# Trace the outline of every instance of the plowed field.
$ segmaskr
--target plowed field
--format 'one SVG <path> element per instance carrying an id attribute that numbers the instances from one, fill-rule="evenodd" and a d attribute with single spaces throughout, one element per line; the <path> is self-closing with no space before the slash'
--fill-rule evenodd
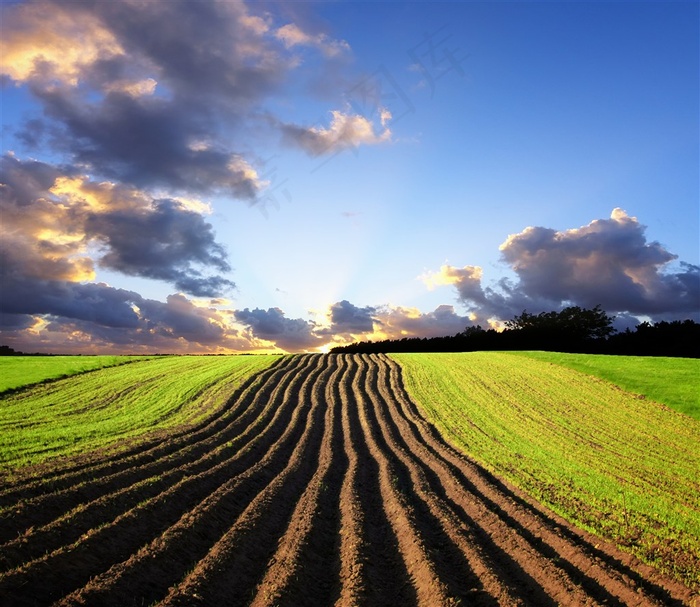
<path id="1" fill-rule="evenodd" d="M 77 458 L 72 465 L 43 469 L 40 481 L 30 476 L 5 484 L 0 493 L 0 566 L 0 602 L 5 605 L 319 605 L 692 605 L 691 592 L 597 539 L 574 528 L 448 446 L 425 421 L 402 387 L 397 365 L 385 356 L 310 355 L 287 357 L 245 382 L 227 407 L 219 410 L 208 423 L 160 442 L 142 443 L 121 454 Z"/>

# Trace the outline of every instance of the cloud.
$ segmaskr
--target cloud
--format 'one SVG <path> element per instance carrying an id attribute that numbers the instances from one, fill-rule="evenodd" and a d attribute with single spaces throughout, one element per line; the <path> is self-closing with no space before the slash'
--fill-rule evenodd
<path id="1" fill-rule="evenodd" d="M 258 202 L 269 183 L 255 171 L 260 161 L 250 151 L 249 133 L 271 126 L 312 154 L 391 141 L 390 112 L 382 108 L 375 124 L 362 116 L 335 111 L 328 127 L 304 128 L 264 118 L 260 109 L 269 97 L 280 93 L 303 64 L 315 56 L 313 77 L 343 72 L 350 49 L 347 42 L 288 23 L 278 24 L 270 13 L 254 13 L 243 1 L 159 2 L 64 2 L 60 0 L 30 0 L 3 7 L 3 50 L 0 67 L 3 85 L 21 87 L 38 103 L 37 110 L 10 135 L 27 150 L 43 154 L 50 162 L 22 159 L 9 152 L 0 159 L 0 206 L 4 234 L 0 245 L 3 291 L 0 313 L 4 339 L 36 345 L 25 349 L 53 351 L 146 351 L 194 351 L 276 346 L 294 351 L 317 348 L 330 340 L 314 322 L 286 317 L 282 309 L 222 310 L 223 304 L 200 305 L 193 297 L 214 297 L 235 286 L 227 276 L 231 269 L 227 255 L 206 219 L 213 196 Z M 97 281 L 100 269 L 168 283 L 178 291 L 161 302 Z M 372 331 L 372 309 L 341 302 L 328 314 L 338 331 Z"/>
<path id="2" fill-rule="evenodd" d="M 232 107 L 242 102 L 254 100 L 280 82 L 289 66 L 288 59 L 281 50 L 264 19 L 250 14 L 244 2 L 170 2 L 66 3 L 59 0 L 38 0 L 5 8 L 4 14 L 6 39 L 2 71 L 18 82 L 28 81 L 46 88 L 57 84 L 74 87 L 82 83 L 97 88 L 120 80 L 139 81 L 151 77 L 180 99 L 198 95 Z"/>
<path id="3" fill-rule="evenodd" d="M 69 11 L 57 7 L 47 15 L 48 4 L 32 3 L 3 8 L 4 27 L 3 34 L 2 72 L 17 82 L 41 80 L 47 83 L 60 82 L 76 87 L 86 66 L 108 58 L 124 55 L 124 50 L 116 38 L 94 13 L 82 10 Z"/>
<path id="4" fill-rule="evenodd" d="M 343 40 L 334 40 L 323 33 L 312 35 L 305 32 L 295 24 L 291 23 L 281 27 L 275 32 L 275 36 L 282 41 L 287 48 L 299 46 L 311 46 L 316 48 L 328 57 L 333 57 L 350 50 L 349 44 Z"/>
<path id="5" fill-rule="evenodd" d="M 111 287 L 102 283 L 83 284 L 60 281 L 23 279 L 14 281 L 11 288 L 0 302 L 0 315 L 3 342 L 21 351 L 104 353 L 116 353 L 161 352 L 166 353 L 246 351 L 256 348 L 232 325 L 229 312 L 211 306 L 200 306 L 181 294 L 170 295 L 165 302 L 144 298 L 135 292 Z"/>
<path id="6" fill-rule="evenodd" d="M 281 309 L 223 311 L 216 305 L 202 307 L 186 296 L 213 297 L 235 286 L 229 279 L 230 263 L 206 218 L 212 207 L 202 199 L 224 196 L 256 203 L 270 184 L 255 171 L 259 163 L 245 138 L 263 126 L 279 129 L 281 122 L 264 120 L 260 109 L 267 98 L 282 91 L 292 74 L 315 53 L 314 75 L 345 67 L 349 45 L 320 32 L 308 32 L 295 23 L 277 23 L 271 13 L 254 13 L 243 1 L 159 2 L 64 2 L 60 0 L 31 0 L 3 7 L 3 51 L 0 66 L 3 85 L 22 87 L 39 103 L 37 111 L 12 134 L 22 146 L 52 158 L 51 162 L 22 160 L 10 153 L 0 159 L 0 209 L 4 221 L 0 251 L 4 297 L 2 303 L 3 338 L 21 340 L 23 335 L 38 345 L 94 348 L 112 342 L 127 348 L 187 349 L 187 342 L 206 349 L 274 343 L 285 349 L 312 349 L 326 341 L 313 322 L 287 318 Z M 362 117 L 335 111 L 329 128 L 310 129 L 302 139 L 307 147 L 335 149 L 390 140 L 390 112 L 382 111 L 378 128 Z M 179 292 L 160 302 L 96 281 L 100 269 L 171 284 Z"/>
<path id="7" fill-rule="evenodd" d="M 289 144 L 299 147 L 312 156 L 334 153 L 350 148 L 355 148 L 361 145 L 375 145 L 390 142 L 392 134 L 388 126 L 391 116 L 389 110 L 381 109 L 380 116 L 382 131 L 376 132 L 374 123 L 364 117 L 356 114 L 348 114 L 338 111 L 331 111 L 332 119 L 329 128 L 317 127 L 303 127 L 298 125 L 286 123 L 277 123 L 283 134 L 283 140 Z"/>
<path id="8" fill-rule="evenodd" d="M 448 265 L 443 265 L 438 272 L 428 272 L 420 277 L 429 289 L 433 290 L 436 286 L 455 285 L 465 298 L 482 298 L 481 281 L 483 273 L 481 268 L 477 266 L 465 266 L 462 268 L 458 268 Z"/>
<path id="9" fill-rule="evenodd" d="M 360 308 L 352 304 L 347 300 L 343 300 L 330 306 L 329 311 L 329 316 L 331 323 L 329 331 L 332 334 L 350 334 L 371 333 L 374 328 L 374 319 L 373 315 L 377 309 L 369 306 Z"/>
<path id="10" fill-rule="evenodd" d="M 145 298 L 132 291 L 114 288 L 102 283 L 81 284 L 62 281 L 21 279 L 12 281 L 10 290 L 4 295 L 0 304 L 4 324 L 2 333 L 3 342 L 21 351 L 86 352 L 218 352 L 232 350 L 248 350 L 254 347 L 232 325 L 228 314 L 213 307 L 196 306 L 182 294 L 169 295 L 165 303 Z"/>
<path id="11" fill-rule="evenodd" d="M 130 187 L 109 182 L 96 183 L 81 175 L 65 175 L 56 167 L 36 161 L 22 161 L 10 155 L 0 157 L 0 210 L 2 214 L 4 236 L 0 250 L 3 261 L 3 273 L 9 278 L 28 277 L 78 282 L 95 279 L 95 264 L 126 274 L 169 282 L 178 289 L 199 296 L 213 296 L 234 287 L 234 283 L 219 274 L 231 271 L 225 251 L 216 241 L 213 230 L 199 212 L 194 211 L 192 202 L 173 199 L 157 199 Z"/>
<path id="12" fill-rule="evenodd" d="M 0 303 L 3 313 L 22 315 L 45 315 L 92 322 L 106 327 L 135 329 L 140 319 L 132 306 L 143 301 L 137 293 L 121 289 L 116 289 L 102 283 L 92 283 L 84 284 L 66 281 L 8 276 L 3 274 L 3 284 L 9 286 Z"/>
<path id="13" fill-rule="evenodd" d="M 422 277 L 430 289 L 440 285 L 453 285 L 461 302 L 480 318 L 494 318 L 506 320 L 523 311 L 539 312 L 569 305 L 577 305 L 590 308 L 600 304 L 607 312 L 628 315 L 644 315 L 659 320 L 697 315 L 700 307 L 700 267 L 680 262 L 680 270 L 672 271 L 667 266 L 678 258 L 657 242 L 648 242 L 645 233 L 646 227 L 617 207 L 608 219 L 595 220 L 583 227 L 560 231 L 543 227 L 528 227 L 518 234 L 510 235 L 500 247 L 502 258 L 516 274 L 517 282 L 503 279 L 494 286 L 483 286 L 481 268 L 470 266 L 459 268 L 444 265 L 439 272 Z"/>
<path id="14" fill-rule="evenodd" d="M 266 310 L 256 308 L 252 310 L 246 309 L 233 311 L 236 321 L 248 327 L 248 336 L 251 341 L 264 340 L 274 343 L 278 348 L 293 352 L 312 350 L 322 346 L 328 341 L 314 334 L 315 323 L 301 319 L 291 319 L 286 317 L 284 312 L 278 308 L 270 308 Z"/>
<path id="15" fill-rule="evenodd" d="M 314 334 L 330 338 L 334 344 L 350 343 L 354 341 L 433 337 L 456 334 L 473 323 L 469 316 L 459 316 L 451 305 L 440 305 L 434 311 L 425 313 L 415 308 L 390 305 L 370 306 L 359 307 L 345 300 L 329 305 L 327 316 L 330 321 L 328 326 L 316 328 Z"/>
<path id="16" fill-rule="evenodd" d="M 198 214 L 182 208 L 175 200 L 150 200 L 148 205 L 100 213 L 91 214 L 86 218 L 85 227 L 86 237 L 98 240 L 107 250 L 100 260 L 100 266 L 131 275 L 167 281 L 179 289 L 197 296 L 214 296 L 234 286 L 232 282 L 219 276 L 202 277 L 195 264 L 225 273 L 231 271 L 223 247 L 215 241 L 211 225 L 206 223 Z"/>
<path id="17" fill-rule="evenodd" d="M 440 286 L 453 286 L 457 292 L 459 300 L 470 309 L 473 320 L 484 325 L 489 324 L 489 319 L 508 319 L 525 307 L 532 307 L 533 301 L 516 291 L 507 280 L 503 280 L 498 283 L 497 288 L 482 285 L 483 272 L 481 267 L 468 265 L 461 268 L 443 264 L 438 272 L 429 272 L 419 277 L 430 290 Z"/>
<path id="18" fill-rule="evenodd" d="M 465 326 L 473 324 L 468 317 L 457 315 L 452 305 L 443 305 L 428 313 L 423 313 L 416 309 L 396 306 L 358 306 L 345 299 L 329 306 L 325 314 L 330 324 L 322 325 L 308 320 L 287 318 L 280 308 L 235 310 L 234 315 L 236 321 L 248 327 L 246 334 L 251 341 L 262 340 L 274 343 L 277 347 L 291 352 L 319 350 L 330 345 L 343 344 L 361 340 L 400 339 L 406 337 L 433 337 L 454 334 L 463 330 Z"/>
<path id="19" fill-rule="evenodd" d="M 168 296 L 165 304 L 153 300 L 143 299 L 139 307 L 139 312 L 148 331 L 173 339 L 182 339 L 187 342 L 205 345 L 213 345 L 224 346 L 226 338 L 236 334 L 235 330 L 231 327 L 227 314 L 220 311 L 213 307 L 198 306 L 182 294 L 174 294 Z"/>
<path id="20" fill-rule="evenodd" d="M 236 198 L 253 201 L 266 185 L 243 157 L 222 143 L 212 144 L 208 147 L 197 146 L 196 142 L 213 138 L 212 131 L 216 128 L 205 113 L 185 103 L 177 104 L 161 97 L 135 97 L 121 91 L 107 93 L 100 102 L 91 104 L 62 88 L 37 92 L 53 121 L 52 147 L 66 153 L 74 163 L 104 177 L 143 188 L 164 188 L 171 191 L 199 194 L 224 194 Z M 24 132 L 25 142 L 35 137 L 32 133 Z"/>
<path id="21" fill-rule="evenodd" d="M 509 236 L 500 248 L 504 260 L 513 268 L 519 279 L 519 289 L 529 297 L 542 297 L 555 301 L 572 301 L 589 308 L 600 303 L 605 310 L 654 315 L 664 313 L 697 311 L 700 300 L 700 276 L 698 267 L 685 264 L 683 272 L 663 273 L 664 267 L 678 258 L 657 242 L 647 242 L 644 226 L 634 217 L 630 217 L 621 209 L 615 208 L 609 219 L 592 221 L 589 225 L 561 232 L 544 228 L 527 228 L 521 233 Z"/>
<path id="22" fill-rule="evenodd" d="M 381 327 L 380 332 L 387 339 L 398 339 L 410 337 L 426 338 L 453 335 L 464 330 L 466 326 L 470 326 L 474 324 L 469 316 L 462 316 L 456 313 L 453 305 L 441 305 L 431 312 L 423 313 L 417 309 L 398 306 L 384 306 L 379 308 L 376 318 Z"/>
<path id="23" fill-rule="evenodd" d="M 310 36 L 291 23 L 275 31 L 269 15 L 252 15 L 243 2 L 120 2 L 66 3 L 59 0 L 38 0 L 5 8 L 3 16 L 4 49 L 0 72 L 15 85 L 26 85 L 43 107 L 43 116 L 30 119 L 16 135 L 25 144 L 60 152 L 84 172 L 144 189 L 164 189 L 175 195 L 182 192 L 203 195 L 221 194 L 254 202 L 268 184 L 257 175 L 251 160 L 233 143 L 240 140 L 239 133 L 257 119 L 261 101 L 279 90 L 299 63 L 288 49 L 300 45 L 311 46 L 328 56 L 348 46 L 321 34 Z"/>

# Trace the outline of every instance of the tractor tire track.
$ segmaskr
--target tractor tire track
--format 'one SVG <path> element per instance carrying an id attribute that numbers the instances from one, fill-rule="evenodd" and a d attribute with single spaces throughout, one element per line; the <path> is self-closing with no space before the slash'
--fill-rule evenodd
<path id="1" fill-rule="evenodd" d="M 1 489 L 0 605 L 157 605 L 346 606 L 401 604 L 409 606 L 584 605 L 640 606 L 691 605 L 697 595 L 585 532 L 576 529 L 447 444 L 425 419 L 404 388 L 400 367 L 385 355 L 300 355 L 283 359 L 245 382 L 196 427 L 180 429 L 161 442 L 136 445 L 120 454 L 97 454 L 47 468 L 47 480 L 20 481 Z"/>

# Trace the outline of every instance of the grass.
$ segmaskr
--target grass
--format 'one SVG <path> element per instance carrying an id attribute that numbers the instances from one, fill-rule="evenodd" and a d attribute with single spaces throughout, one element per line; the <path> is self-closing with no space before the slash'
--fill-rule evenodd
<path id="1" fill-rule="evenodd" d="M 549 352 L 510 352 L 516 356 L 524 356 L 541 361 L 560 365 L 592 375 L 611 382 L 627 391 L 643 395 L 677 410 L 700 421 L 700 359 L 680 358 L 568 354 Z"/>
<path id="2" fill-rule="evenodd" d="M 497 474 L 504 477 L 569 520 L 609 540 L 696 589 L 700 586 L 700 423 L 672 409 L 586 373 L 531 356 L 517 356 L 510 353 L 478 352 L 453 354 L 409 354 L 391 355 L 402 367 L 408 391 L 445 438 Z M 661 364 L 654 375 L 663 373 Z"/>
<path id="3" fill-rule="evenodd" d="M 66 377 L 89 371 L 145 359 L 149 357 L 115 356 L 2 356 L 0 360 L 0 394 L 44 381 Z"/>
<path id="4" fill-rule="evenodd" d="M 273 363 L 278 358 L 265 356 L 179 356 L 154 358 L 106 368 L 35 386 L 0 397 L 0 472 L 7 472 L 20 467 L 38 463 L 54 457 L 76 454 L 113 445 L 122 439 L 142 437 L 157 430 L 201 421 L 223 404 L 237 386 L 247 377 Z"/>

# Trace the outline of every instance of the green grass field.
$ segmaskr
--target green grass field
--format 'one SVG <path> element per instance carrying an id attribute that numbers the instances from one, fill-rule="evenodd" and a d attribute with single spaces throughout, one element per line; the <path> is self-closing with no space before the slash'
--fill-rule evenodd
<path id="1" fill-rule="evenodd" d="M 179 357 L 161 357 L 114 366 L 35 386 L 0 398 L 0 471 L 6 471 L 58 456 L 74 454 L 108 446 L 121 439 L 139 437 L 158 429 L 198 422 L 224 404 L 231 393 L 248 376 L 270 365 L 279 358 L 264 356 L 183 356 Z"/>
<path id="2" fill-rule="evenodd" d="M 450 354 L 399 354 L 391 356 L 402 365 L 407 389 L 433 423 L 446 438 L 482 464 L 517 485 L 566 518 L 622 546 L 648 562 L 698 588 L 700 583 L 700 422 L 640 395 L 638 389 L 633 394 L 597 377 L 534 356 L 492 352 Z M 661 384 L 664 366 L 654 369 L 655 384 Z M 649 367 L 636 367 L 650 374 Z"/>
<path id="3" fill-rule="evenodd" d="M 700 420 L 700 359 L 679 358 L 568 354 L 549 352 L 510 352 L 515 356 L 525 356 L 545 362 L 562 365 L 609 381 L 630 392 L 641 394 Z"/>
<path id="4" fill-rule="evenodd" d="M 0 360 L 0 393 L 48 380 L 66 377 L 89 371 L 146 359 L 150 357 L 113 356 L 2 356 Z"/>

